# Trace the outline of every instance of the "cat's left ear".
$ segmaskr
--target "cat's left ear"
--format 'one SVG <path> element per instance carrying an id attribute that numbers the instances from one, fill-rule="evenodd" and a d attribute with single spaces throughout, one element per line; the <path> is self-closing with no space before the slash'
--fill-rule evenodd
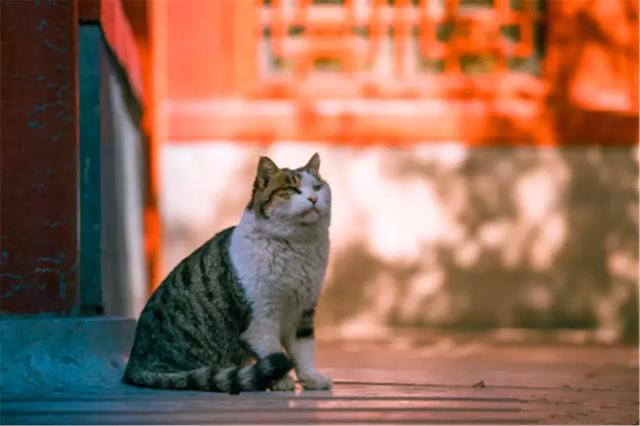
<path id="1" fill-rule="evenodd" d="M 259 160 L 257 172 L 256 177 L 256 183 L 261 187 L 265 185 L 268 181 L 271 175 L 275 174 L 279 170 L 277 165 L 269 158 L 265 156 L 261 156 Z"/>
<path id="2" fill-rule="evenodd" d="M 320 162 L 320 158 L 318 153 L 315 153 L 310 159 L 306 165 L 303 168 L 311 171 L 318 175 L 319 172 Z"/>

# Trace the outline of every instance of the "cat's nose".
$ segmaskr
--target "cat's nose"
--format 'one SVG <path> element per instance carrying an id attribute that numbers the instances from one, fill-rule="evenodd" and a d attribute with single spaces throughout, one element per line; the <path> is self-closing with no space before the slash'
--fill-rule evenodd
<path id="1" fill-rule="evenodd" d="M 312 202 L 312 204 L 316 205 L 314 204 L 316 203 L 318 199 L 316 195 L 310 195 L 308 198 L 308 200 Z"/>

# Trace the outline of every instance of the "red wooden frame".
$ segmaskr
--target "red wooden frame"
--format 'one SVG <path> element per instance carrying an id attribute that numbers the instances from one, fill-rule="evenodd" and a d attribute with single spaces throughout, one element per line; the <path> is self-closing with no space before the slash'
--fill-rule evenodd
<path id="1" fill-rule="evenodd" d="M 0 237 L 1 251 L 0 272 L 1 312 L 19 314 L 44 313 L 69 314 L 76 303 L 78 284 L 78 224 L 77 151 L 78 147 L 77 66 L 77 10 L 75 2 L 66 1 L 39 3 L 17 0 L 4 0 L 0 2 L 1 93 L 0 156 L 1 206 Z"/>

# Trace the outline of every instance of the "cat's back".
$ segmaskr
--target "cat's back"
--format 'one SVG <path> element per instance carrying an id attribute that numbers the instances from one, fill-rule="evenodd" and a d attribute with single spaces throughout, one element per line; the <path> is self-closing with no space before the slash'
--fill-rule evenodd
<path id="1" fill-rule="evenodd" d="M 193 295 L 212 290 L 215 286 L 231 284 L 235 278 L 228 255 L 230 240 L 234 227 L 230 227 L 218 233 L 195 250 L 176 265 L 163 281 L 148 302 L 158 302 L 162 299 Z"/>
<path id="2" fill-rule="evenodd" d="M 147 358 L 146 354 L 157 352 L 158 348 L 168 341 L 176 342 L 189 341 L 189 347 L 202 349 L 201 355 L 205 356 L 213 345 L 229 340 L 232 336 L 217 335 L 223 332 L 235 334 L 241 331 L 249 313 L 242 289 L 238 283 L 229 258 L 229 240 L 234 228 L 227 228 L 206 242 L 184 259 L 172 270 L 150 298 L 139 319 L 132 354 L 132 358 Z M 215 335 L 211 335 L 211 330 L 216 330 Z"/>

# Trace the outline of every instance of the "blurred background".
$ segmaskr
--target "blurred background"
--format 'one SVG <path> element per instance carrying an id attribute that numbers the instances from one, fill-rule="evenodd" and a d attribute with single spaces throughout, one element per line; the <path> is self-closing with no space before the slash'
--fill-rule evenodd
<path id="1" fill-rule="evenodd" d="M 423 332 L 434 330 L 494 330 L 500 336 L 550 331 L 576 342 L 607 343 L 638 340 L 638 3 L 634 0 L 90 0 L 72 2 L 78 15 L 79 137 L 79 248 L 74 261 L 48 264 L 49 271 L 29 269 L 33 285 L 11 280 L 19 261 L 3 250 L 3 312 L 78 312 L 137 317 L 148 296 L 175 264 L 222 228 L 236 224 L 250 196 L 258 155 L 269 155 L 279 166 L 298 167 L 317 151 L 322 159 L 321 172 L 334 191 L 331 260 L 317 319 L 319 336 L 348 338 L 384 336 L 397 327 Z"/>
<path id="2" fill-rule="evenodd" d="M 161 276 L 216 231 L 236 223 L 249 197 L 258 155 L 268 155 L 282 166 L 301 166 L 314 151 L 321 153 L 323 175 L 330 183 L 334 194 L 331 263 L 317 321 L 326 335 L 379 334 L 385 326 L 488 328 L 592 329 L 600 341 L 637 336 L 638 302 L 638 9 L 635 1 L 426 0 L 406 1 L 224 1 L 186 0 L 166 3 L 166 101 L 162 103 L 166 140 L 160 152 L 160 212 L 163 234 Z"/>

